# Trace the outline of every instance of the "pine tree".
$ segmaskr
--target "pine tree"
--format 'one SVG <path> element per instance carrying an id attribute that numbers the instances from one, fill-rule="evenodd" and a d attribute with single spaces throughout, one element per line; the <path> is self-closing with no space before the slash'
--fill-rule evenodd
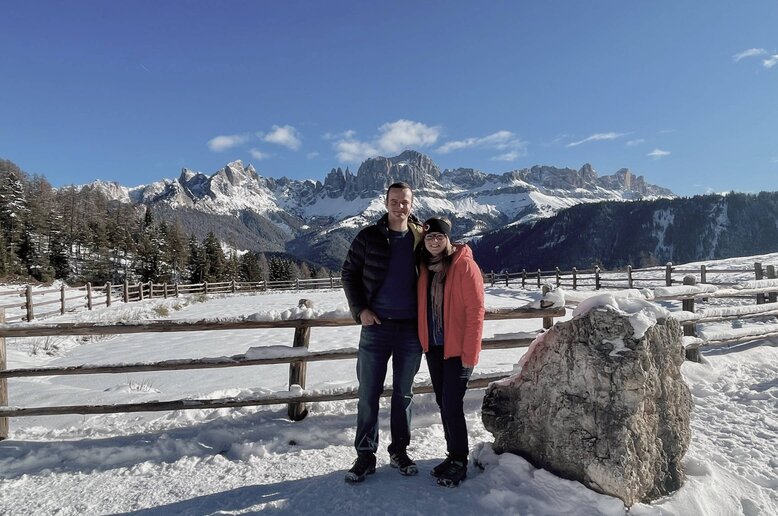
<path id="1" fill-rule="evenodd" d="M 5 241 L 6 255 L 5 259 L 8 272 L 13 274 L 26 273 L 25 269 L 18 253 L 22 242 L 22 238 L 28 213 L 27 201 L 24 190 L 24 185 L 16 173 L 11 172 L 0 179 L 0 228 L 2 228 L 2 236 Z"/>
<path id="2" fill-rule="evenodd" d="M 217 282 L 223 279 L 225 274 L 225 258 L 219 241 L 215 236 L 213 232 L 209 231 L 203 243 L 204 257 L 204 277 L 205 281 L 213 282 Z"/>

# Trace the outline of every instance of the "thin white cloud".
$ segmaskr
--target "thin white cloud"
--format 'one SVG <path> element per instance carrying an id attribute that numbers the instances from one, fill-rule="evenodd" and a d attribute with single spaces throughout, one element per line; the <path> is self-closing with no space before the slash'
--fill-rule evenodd
<path id="1" fill-rule="evenodd" d="M 654 159 L 660 159 L 665 157 L 671 154 L 671 152 L 656 148 L 646 155 Z"/>
<path id="2" fill-rule="evenodd" d="M 213 151 L 217 152 L 221 152 L 233 147 L 240 145 L 248 141 L 248 135 L 221 135 L 213 138 L 207 142 L 208 147 Z"/>
<path id="3" fill-rule="evenodd" d="M 423 147 L 434 144 L 438 139 L 440 132 L 439 127 L 429 127 L 422 123 L 402 119 L 395 122 L 383 124 L 379 129 L 380 135 L 377 144 L 382 151 L 392 153 L 397 153 L 412 147 Z"/>
<path id="4" fill-rule="evenodd" d="M 279 126 L 274 124 L 270 133 L 261 136 L 264 141 L 270 143 L 281 145 L 292 150 L 298 150 L 302 144 L 299 132 L 293 127 L 289 125 Z"/>
<path id="5" fill-rule="evenodd" d="M 521 154 L 517 151 L 511 151 L 506 153 L 492 157 L 491 159 L 497 161 L 509 161 L 507 162 L 515 161 Z"/>
<path id="6" fill-rule="evenodd" d="M 597 133 L 578 141 L 569 143 L 566 147 L 574 147 L 586 143 L 593 141 L 613 140 L 625 136 L 630 133 L 622 133 L 611 132 L 607 133 Z"/>
<path id="7" fill-rule="evenodd" d="M 307 159 L 314 159 L 319 156 L 319 152 L 313 151 L 315 152 L 310 152 L 306 154 Z"/>
<path id="8" fill-rule="evenodd" d="M 344 162 L 360 162 L 368 158 L 383 154 L 397 154 L 406 149 L 423 147 L 435 144 L 440 134 L 440 127 L 431 127 L 419 122 L 401 119 L 394 122 L 384 124 L 378 128 L 379 134 L 371 141 L 361 141 L 356 138 L 356 132 L 352 130 L 340 134 L 333 146 L 337 152 L 338 159 Z"/>
<path id="9" fill-rule="evenodd" d="M 646 140 L 641 138 L 638 139 L 630 140 L 626 142 L 626 146 L 631 147 L 637 146 L 646 142 Z"/>
<path id="10" fill-rule="evenodd" d="M 738 62 L 745 58 L 757 56 L 766 54 L 765 50 L 761 48 L 751 48 L 734 55 L 733 58 L 733 62 Z"/>
<path id="11" fill-rule="evenodd" d="M 370 157 L 376 156 L 380 154 L 379 150 L 371 144 L 352 139 L 348 140 L 340 140 L 334 143 L 334 147 L 337 152 L 337 156 L 340 161 L 349 163 L 352 162 L 360 162 Z"/>
<path id="12" fill-rule="evenodd" d="M 778 163 L 778 156 L 771 158 L 771 163 Z"/>
<path id="13" fill-rule="evenodd" d="M 492 160 L 507 161 L 515 161 L 518 157 L 527 155 L 527 142 L 520 139 L 517 135 L 510 131 L 502 130 L 483 137 L 473 137 L 460 140 L 448 141 L 436 149 L 440 153 L 445 154 L 462 149 L 473 148 L 477 148 L 492 149 L 504 152 L 491 158 Z"/>
<path id="14" fill-rule="evenodd" d="M 778 64 L 778 54 L 775 54 L 762 61 L 764 67 L 767 68 L 771 68 L 777 64 Z"/>
<path id="15" fill-rule="evenodd" d="M 266 153 L 254 148 L 253 148 L 249 150 L 249 152 L 254 159 L 258 160 L 262 160 L 267 158 L 270 157 L 270 154 Z"/>

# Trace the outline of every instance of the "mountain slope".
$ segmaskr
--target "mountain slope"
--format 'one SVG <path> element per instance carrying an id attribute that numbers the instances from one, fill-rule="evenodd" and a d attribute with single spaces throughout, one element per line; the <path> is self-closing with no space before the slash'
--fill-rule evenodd
<path id="1" fill-rule="evenodd" d="M 723 258 L 777 251 L 778 247 L 778 192 L 764 192 L 757 195 L 739 194 L 698 196 L 691 198 L 661 199 L 628 203 L 606 202 L 575 206 L 546 219 L 538 220 L 533 224 L 506 228 L 487 234 L 473 244 L 476 260 L 486 270 L 550 269 L 556 266 L 568 270 L 573 267 L 587 268 L 596 264 L 609 268 L 631 264 L 636 266 Z"/>

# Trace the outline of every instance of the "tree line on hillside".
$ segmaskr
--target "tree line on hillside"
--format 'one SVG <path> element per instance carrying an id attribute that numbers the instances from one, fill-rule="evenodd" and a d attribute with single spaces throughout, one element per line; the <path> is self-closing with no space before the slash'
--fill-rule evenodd
<path id="1" fill-rule="evenodd" d="M 0 280 L 49 282 L 57 278 L 70 283 L 91 282 L 95 284 L 145 281 L 191 283 L 227 281 L 289 280 L 329 276 L 329 270 L 293 258 L 282 253 L 239 252 L 227 244 L 227 251 L 212 230 L 201 240 L 183 230 L 180 222 L 157 220 L 150 208 L 137 207 L 109 199 L 96 189 L 71 187 L 56 189 L 42 176 L 27 174 L 11 161 L 0 159 Z"/>

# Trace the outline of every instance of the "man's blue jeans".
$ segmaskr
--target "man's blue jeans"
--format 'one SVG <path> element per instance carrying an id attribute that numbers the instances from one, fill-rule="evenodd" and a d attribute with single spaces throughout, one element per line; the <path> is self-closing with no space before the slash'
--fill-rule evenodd
<path id="1" fill-rule="evenodd" d="M 380 325 L 362 326 L 357 363 L 357 375 L 359 383 L 359 395 L 357 425 L 355 447 L 358 453 L 376 453 L 378 445 L 378 417 L 380 396 L 383 391 L 389 358 L 391 357 L 393 374 L 390 423 L 391 435 L 390 453 L 406 449 L 410 441 L 410 426 L 412 410 L 412 387 L 414 378 L 420 367 L 422 351 L 417 332 L 417 324 L 415 320 L 392 320 L 384 319 Z"/>

